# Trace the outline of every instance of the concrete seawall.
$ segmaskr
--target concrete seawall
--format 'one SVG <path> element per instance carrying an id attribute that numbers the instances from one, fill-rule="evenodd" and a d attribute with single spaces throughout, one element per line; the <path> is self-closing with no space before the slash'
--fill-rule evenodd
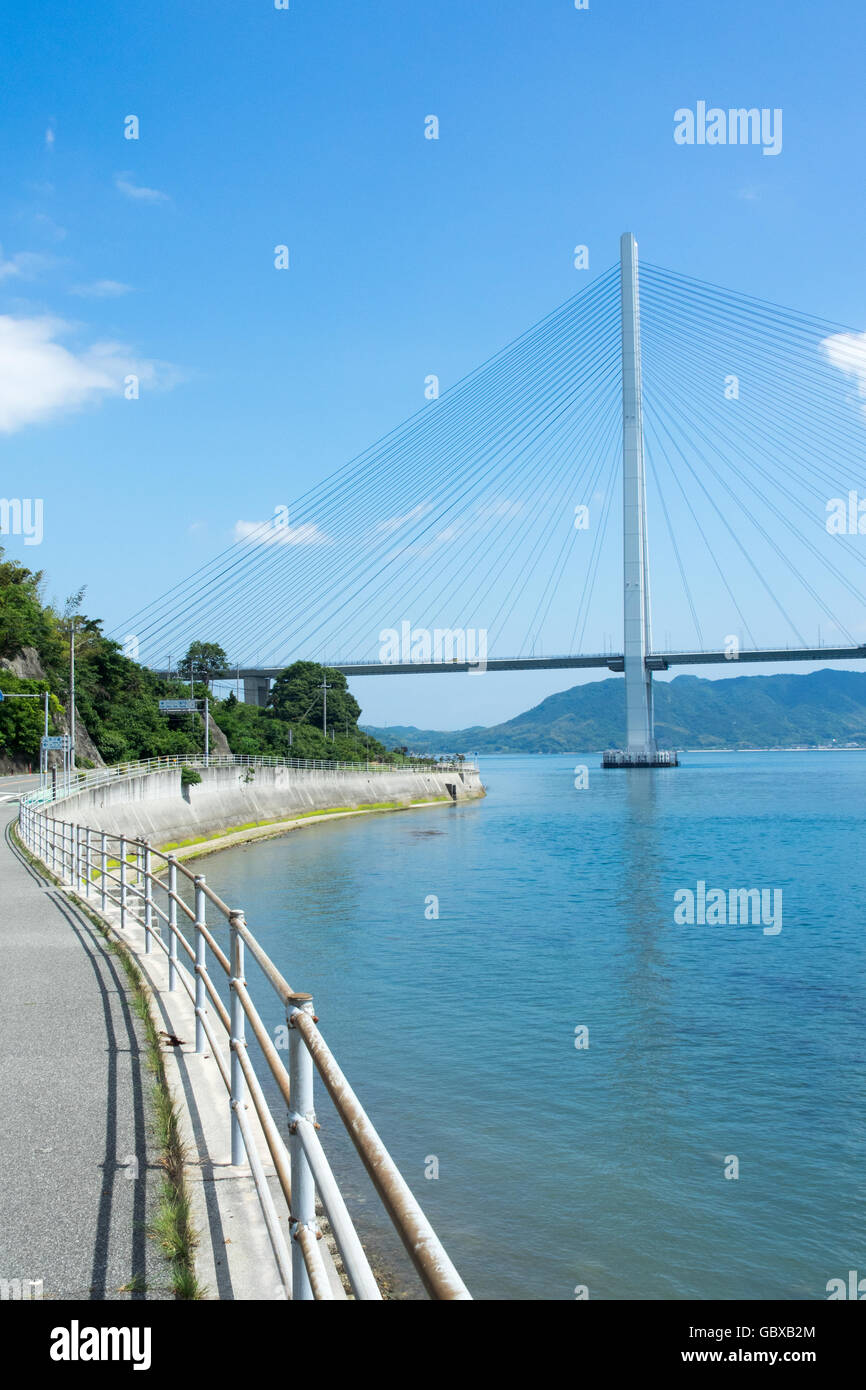
<path id="1" fill-rule="evenodd" d="M 485 795 L 477 770 L 422 772 L 398 770 L 384 772 L 307 770 L 279 767 L 197 768 L 202 782 L 182 788 L 180 769 L 124 778 L 79 792 L 52 807 L 53 816 L 68 823 L 80 823 L 101 831 L 147 840 L 156 847 L 204 838 L 262 822 L 274 822 L 316 811 L 355 809 L 393 803 L 407 807 L 420 801 L 446 800 L 458 802 Z"/>

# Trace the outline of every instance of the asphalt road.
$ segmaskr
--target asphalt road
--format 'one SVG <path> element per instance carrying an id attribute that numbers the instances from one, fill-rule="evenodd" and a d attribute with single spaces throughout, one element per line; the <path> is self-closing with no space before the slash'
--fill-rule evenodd
<path id="1" fill-rule="evenodd" d="M 151 1129 L 150 1078 L 144 1064 L 142 1025 L 132 1011 L 125 973 L 99 932 L 62 891 L 50 886 L 36 873 L 9 837 L 17 807 L 0 804 L 0 960 L 2 964 L 2 1047 L 0 1051 L 0 1112 L 4 1117 L 0 1156 L 0 1280 L 43 1280 L 44 1299 L 168 1298 L 167 1267 L 146 1229 L 154 1214 L 161 1175 Z M 133 1278 L 147 1283 L 146 1293 L 124 1290 Z"/>
<path id="2" fill-rule="evenodd" d="M 12 774 L 0 776 L 0 802 L 16 800 L 22 792 L 32 790 L 39 785 L 39 774 Z"/>

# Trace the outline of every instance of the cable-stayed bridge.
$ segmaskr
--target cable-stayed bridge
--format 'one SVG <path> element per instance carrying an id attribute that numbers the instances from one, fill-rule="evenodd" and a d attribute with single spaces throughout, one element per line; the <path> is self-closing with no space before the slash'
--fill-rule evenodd
<path id="1" fill-rule="evenodd" d="M 229 653 L 248 700 L 264 703 L 271 678 L 298 658 L 316 659 L 351 676 L 593 668 L 625 671 L 628 745 L 642 765 L 654 758 L 652 671 L 714 663 L 865 660 L 866 482 L 857 493 L 866 442 L 866 334 L 650 265 L 639 269 L 635 238 L 626 233 L 615 266 L 441 396 L 433 389 L 426 407 L 265 523 L 239 523 L 235 544 L 134 616 L 124 627 L 154 669 L 169 671 L 193 640 L 216 641 Z M 665 616 L 665 641 L 654 643 L 650 609 Z"/>

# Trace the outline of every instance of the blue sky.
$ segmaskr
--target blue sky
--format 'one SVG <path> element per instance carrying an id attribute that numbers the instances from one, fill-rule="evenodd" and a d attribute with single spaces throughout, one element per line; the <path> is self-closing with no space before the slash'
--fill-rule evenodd
<path id="1" fill-rule="evenodd" d="M 0 219 L 0 367 L 0 447 L 3 496 L 44 499 L 44 539 L 38 548 L 4 536 L 9 551 L 47 574 L 49 596 L 88 586 L 87 608 L 113 627 L 232 542 L 237 522 L 266 519 L 422 406 L 424 378 L 436 372 L 445 389 L 616 260 L 620 232 L 633 228 L 649 261 L 864 330 L 866 289 L 861 271 L 864 212 L 862 73 L 866 14 L 854 1 L 709 4 L 594 0 L 581 12 L 568 0 L 439 0 L 438 4 L 296 0 L 283 12 L 269 0 L 60 7 L 24 0 L 0 19 L 3 50 L 16 56 L 4 83 L 0 129 L 4 188 Z M 579 678 L 549 675 L 370 679 L 357 687 L 367 720 L 441 727 L 498 721 Z M 672 139 L 674 111 L 703 99 L 714 105 L 783 108 L 784 145 L 776 158 L 755 147 L 681 148 Z M 700 585 L 701 543 L 685 537 L 684 561 Z M 590 275 L 573 268 L 574 244 L 589 246 Z M 125 400 L 121 383 L 132 372 L 140 378 L 140 399 Z M 290 271 L 274 270 L 274 245 L 290 246 Z M 619 598 L 611 591 L 606 631 L 618 630 Z M 424 140 L 424 117 L 439 117 L 440 140 Z M 139 117 L 140 139 L 124 140 L 124 117 Z"/>

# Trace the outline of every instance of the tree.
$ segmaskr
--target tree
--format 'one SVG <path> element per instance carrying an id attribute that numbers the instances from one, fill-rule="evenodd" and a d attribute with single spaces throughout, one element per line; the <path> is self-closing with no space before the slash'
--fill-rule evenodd
<path id="1" fill-rule="evenodd" d="M 5 552 L 0 547 L 0 656 L 13 659 L 24 647 L 34 647 L 44 658 L 47 654 L 56 659 L 59 652 L 59 642 L 50 620 L 40 600 L 40 587 L 43 577 L 41 572 L 32 572 L 14 559 L 4 559 Z"/>
<path id="2" fill-rule="evenodd" d="M 187 676 L 192 663 L 194 675 L 210 686 L 213 680 L 227 677 L 229 665 L 228 658 L 223 648 L 215 643 L 197 641 L 192 643 L 180 664 L 179 675 L 183 677 Z"/>
<path id="3" fill-rule="evenodd" d="M 327 679 L 327 722 L 329 730 L 336 725 L 357 735 L 357 721 L 361 713 L 361 707 L 349 691 L 346 677 L 340 672 L 313 662 L 299 661 L 283 671 L 274 684 L 269 697 L 269 706 L 280 720 L 293 724 L 306 722 L 323 729 L 324 699 L 323 683 Z"/>
<path id="4" fill-rule="evenodd" d="M 34 762 L 38 761 L 40 742 L 44 729 L 44 703 L 41 697 L 47 689 L 46 682 L 19 678 L 5 670 L 0 673 L 0 685 L 6 698 L 0 701 L 0 758 L 25 757 Z M 53 722 L 61 708 L 56 698 L 52 696 L 49 702 L 49 709 Z M 24 693 L 41 698 L 14 698 Z"/>

